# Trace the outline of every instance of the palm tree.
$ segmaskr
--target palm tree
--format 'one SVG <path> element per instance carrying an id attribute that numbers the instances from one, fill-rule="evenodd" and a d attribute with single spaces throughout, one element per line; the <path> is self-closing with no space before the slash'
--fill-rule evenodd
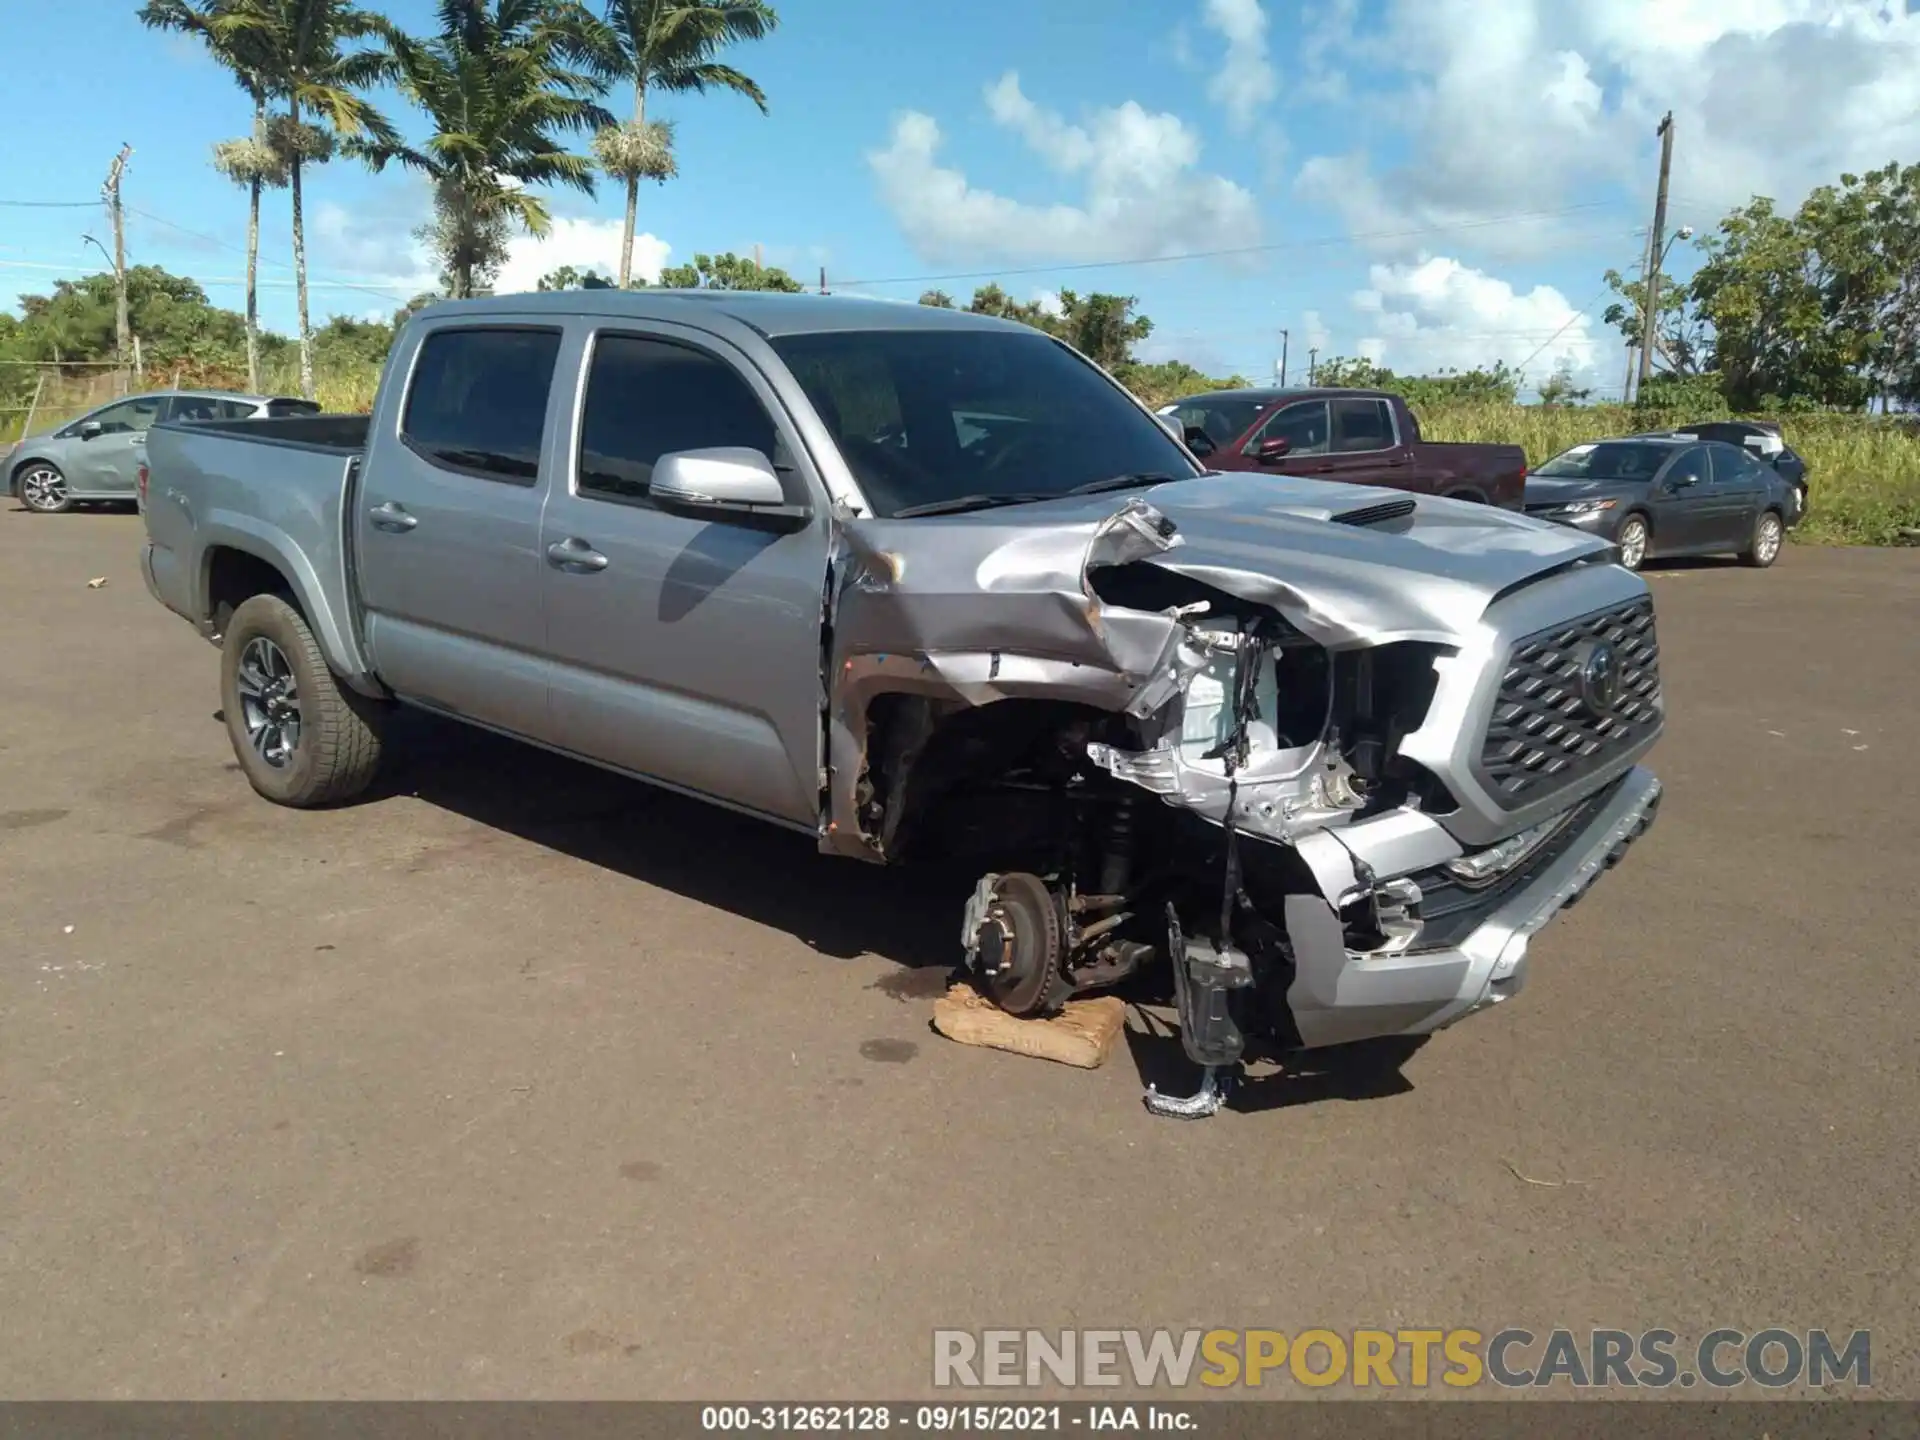
<path id="1" fill-rule="evenodd" d="M 266 123 L 265 142 L 284 160 L 291 197 L 301 390 L 308 399 L 315 397 L 304 228 L 303 179 L 305 167 L 328 160 L 341 140 L 380 145 L 398 143 L 389 121 L 360 93 L 386 80 L 391 72 L 388 57 L 377 48 L 351 48 L 352 41 L 378 39 L 386 22 L 344 0 L 242 0 L 231 12 L 224 30 L 258 60 L 270 94 L 285 101 L 286 110 Z"/>
<path id="2" fill-rule="evenodd" d="M 273 146 L 267 118 L 269 86 L 267 65 L 257 43 L 259 6 L 253 5 L 255 19 L 248 16 L 251 0 L 147 0 L 138 13 L 141 23 L 151 28 L 186 34 L 201 40 L 214 60 L 228 70 L 253 103 L 253 124 L 249 136 L 218 143 L 213 148 L 214 167 L 249 192 L 245 321 L 248 385 L 256 393 L 260 388 L 257 272 L 258 266 L 260 206 L 263 189 L 287 184 L 287 161 Z"/>
<path id="3" fill-rule="evenodd" d="M 595 191 L 590 160 L 567 151 L 558 137 L 592 130 L 612 122 L 597 100 L 605 85 L 581 64 L 604 36 L 594 37 L 599 22 L 572 0 L 440 0 L 440 33 L 423 41 L 386 27 L 387 51 L 399 88 L 426 113 L 435 130 L 422 147 L 355 141 L 348 147 L 378 170 L 391 160 L 422 172 L 434 186 L 435 220 L 425 231 L 445 265 L 444 283 L 452 298 L 466 298 L 504 259 L 507 238 L 515 225 L 538 237 L 550 232 L 548 206 L 526 186 L 562 184 L 590 195 Z"/>
<path id="4" fill-rule="evenodd" d="M 677 93 L 730 90 L 751 100 L 765 114 L 767 101 L 756 81 L 713 58 L 728 44 L 762 38 L 779 24 L 776 11 L 762 0 L 606 0 L 606 27 L 617 47 L 619 70 L 635 87 L 633 119 L 627 124 L 604 127 L 595 137 L 593 149 L 603 171 L 625 184 L 625 212 L 618 282 L 623 289 L 630 284 L 639 182 L 644 178 L 663 182 L 677 173 L 671 123 L 647 120 L 646 103 L 650 91 Z"/>

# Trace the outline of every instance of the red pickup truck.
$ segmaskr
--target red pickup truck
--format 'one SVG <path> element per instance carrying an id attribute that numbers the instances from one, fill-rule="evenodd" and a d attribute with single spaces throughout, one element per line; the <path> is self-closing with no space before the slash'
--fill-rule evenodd
<path id="1" fill-rule="evenodd" d="M 1161 407 L 1159 414 L 1181 425 L 1189 449 L 1208 466 L 1222 470 L 1262 470 L 1373 485 L 1479 502 L 1521 511 L 1528 462 L 1520 446 L 1422 441 L 1417 420 L 1399 396 L 1385 391 L 1319 388 L 1255 388 L 1212 392 L 1183 398 Z"/>

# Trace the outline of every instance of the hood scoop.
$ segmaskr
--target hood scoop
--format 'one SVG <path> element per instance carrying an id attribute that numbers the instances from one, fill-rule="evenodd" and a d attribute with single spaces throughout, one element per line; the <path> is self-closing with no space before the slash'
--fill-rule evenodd
<path id="1" fill-rule="evenodd" d="M 1404 518 L 1414 513 L 1417 502 L 1411 498 L 1399 498 L 1332 514 L 1328 518 L 1334 523 L 1360 527 L 1372 526 Z"/>

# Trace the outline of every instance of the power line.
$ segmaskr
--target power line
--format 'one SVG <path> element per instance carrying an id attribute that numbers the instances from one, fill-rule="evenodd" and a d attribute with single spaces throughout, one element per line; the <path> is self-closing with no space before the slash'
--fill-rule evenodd
<path id="1" fill-rule="evenodd" d="M 238 254 L 245 254 L 244 248 L 203 232 L 197 231 L 140 208 L 128 206 L 130 212 L 183 234 Z M 325 283 L 331 288 L 357 289 L 386 299 L 388 290 L 413 288 L 407 281 L 386 282 L 334 280 Z M 257 256 L 258 260 L 281 269 L 291 269 L 290 264 L 265 256 Z M 309 277 L 309 288 L 313 288 L 316 282 L 314 277 Z M 202 281 L 202 285 L 216 282 Z"/>
<path id="2" fill-rule="evenodd" d="M 59 202 L 0 199 L 0 207 L 14 208 L 67 209 L 94 208 L 100 204 L 99 199 L 81 202 Z"/>
<path id="3" fill-rule="evenodd" d="M 1522 211 L 1470 221 L 1391 231 L 1358 232 L 1293 241 L 1121 259 L 959 272 L 834 281 L 836 288 L 898 284 L 919 284 L 953 280 L 993 279 L 1005 276 L 1041 275 L 1227 257 L 1350 244 L 1361 241 L 1404 238 L 1490 227 L 1527 219 L 1545 218 L 1600 208 L 1618 208 L 1620 201 L 1595 201 L 1549 210 Z"/>

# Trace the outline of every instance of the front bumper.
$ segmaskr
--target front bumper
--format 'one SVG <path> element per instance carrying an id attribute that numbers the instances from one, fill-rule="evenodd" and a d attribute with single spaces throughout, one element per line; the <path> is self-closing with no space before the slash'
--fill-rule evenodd
<path id="1" fill-rule="evenodd" d="M 1400 823 L 1376 837 L 1341 840 L 1337 831 L 1321 832 L 1301 848 L 1327 897 L 1295 896 L 1288 900 L 1288 928 L 1294 945 L 1296 972 L 1286 997 L 1303 1044 L 1311 1048 L 1373 1038 L 1434 1032 L 1517 994 L 1525 983 L 1530 938 L 1563 909 L 1576 902 L 1652 823 L 1662 793 L 1661 783 L 1650 770 L 1637 766 L 1579 807 L 1569 826 L 1531 860 L 1521 862 L 1517 883 L 1488 887 L 1498 895 L 1465 933 L 1442 948 L 1422 949 L 1418 932 L 1399 953 L 1349 951 L 1337 909 L 1368 875 L 1375 887 L 1391 879 L 1405 881 L 1460 852 L 1438 833 Z M 1417 899 L 1407 908 L 1418 917 Z"/>

